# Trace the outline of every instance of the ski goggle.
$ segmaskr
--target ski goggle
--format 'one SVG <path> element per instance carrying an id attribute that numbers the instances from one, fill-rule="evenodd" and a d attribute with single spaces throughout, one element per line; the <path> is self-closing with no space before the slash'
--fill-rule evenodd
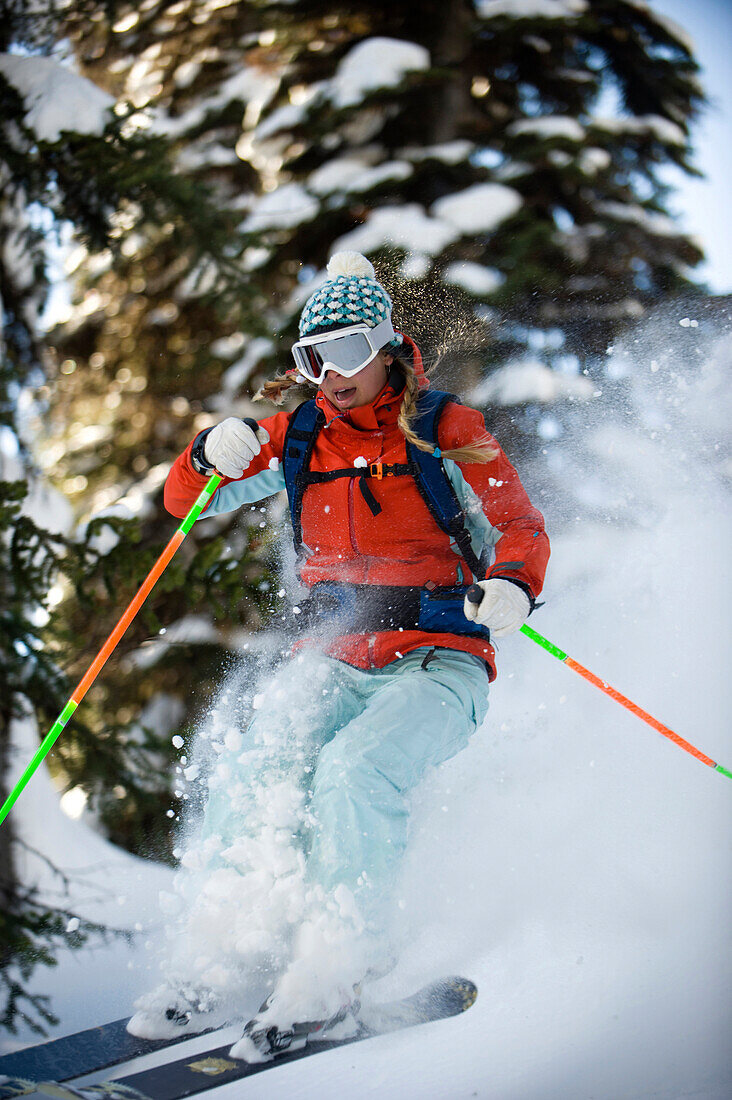
<path id="1" fill-rule="evenodd" d="M 293 356 L 299 373 L 318 386 L 323 380 L 327 370 L 332 370 L 346 378 L 352 377 L 370 363 L 384 346 L 394 339 L 395 335 L 390 316 L 372 328 L 362 322 L 342 329 L 300 339 L 292 347 Z"/>

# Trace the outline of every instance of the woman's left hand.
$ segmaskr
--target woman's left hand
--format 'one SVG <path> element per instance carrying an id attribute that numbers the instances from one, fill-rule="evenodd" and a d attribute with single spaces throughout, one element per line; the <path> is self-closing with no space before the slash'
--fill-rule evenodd
<path id="1" fill-rule="evenodd" d="M 484 593 L 479 605 L 466 598 L 464 602 L 464 613 L 467 619 L 489 628 L 493 637 L 502 637 L 519 630 L 530 614 L 531 605 L 528 597 L 520 587 L 508 580 L 499 577 L 478 582 L 478 586 Z"/>

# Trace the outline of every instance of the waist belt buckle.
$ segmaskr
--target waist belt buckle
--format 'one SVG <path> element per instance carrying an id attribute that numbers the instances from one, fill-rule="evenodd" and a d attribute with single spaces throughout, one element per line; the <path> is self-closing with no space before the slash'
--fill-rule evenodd
<path id="1" fill-rule="evenodd" d="M 387 464 L 385 465 L 381 462 L 374 462 L 369 464 L 369 476 L 378 480 L 385 478 L 383 477 L 395 476 L 394 469 Z"/>

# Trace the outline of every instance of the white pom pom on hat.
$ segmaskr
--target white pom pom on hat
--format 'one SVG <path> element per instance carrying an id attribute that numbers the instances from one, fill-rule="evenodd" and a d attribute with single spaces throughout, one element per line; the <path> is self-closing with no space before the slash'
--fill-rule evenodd
<path id="1" fill-rule="evenodd" d="M 333 255 L 327 264 L 327 275 L 333 279 L 339 276 L 370 278 L 375 278 L 375 270 L 370 261 L 363 255 L 354 251 L 341 251 Z"/>
<path id="2" fill-rule="evenodd" d="M 327 266 L 328 279 L 312 294 L 305 304 L 300 315 L 299 332 L 301 337 L 331 329 L 363 322 L 372 328 L 391 316 L 392 300 L 385 288 L 376 280 L 373 266 L 366 257 L 356 251 L 342 251 L 334 254 Z"/>

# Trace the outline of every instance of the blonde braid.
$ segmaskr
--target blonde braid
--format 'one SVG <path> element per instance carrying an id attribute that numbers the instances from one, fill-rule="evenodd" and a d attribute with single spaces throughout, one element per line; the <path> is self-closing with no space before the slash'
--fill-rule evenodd
<path id="1" fill-rule="evenodd" d="M 419 384 L 413 366 L 397 359 L 394 364 L 403 372 L 405 380 L 405 389 L 401 404 L 397 423 L 406 440 L 419 449 L 426 452 L 432 452 L 433 448 L 430 444 L 420 439 L 416 434 L 411 425 L 417 410 L 417 401 L 419 393 Z"/>
<path id="2" fill-rule="evenodd" d="M 267 380 L 259 391 L 254 396 L 253 401 L 268 400 L 279 406 L 283 403 L 286 392 L 293 387 L 301 387 L 309 390 L 317 388 L 293 372 L 278 375 L 273 379 Z"/>
<path id="3" fill-rule="evenodd" d="M 394 363 L 403 373 L 405 380 L 405 389 L 398 418 L 398 425 L 406 440 L 418 449 L 427 453 L 435 453 L 433 445 L 419 438 L 412 426 L 412 422 L 417 412 L 417 402 L 419 394 L 419 383 L 412 364 L 399 359 Z M 486 463 L 498 457 L 498 453 L 487 434 L 463 447 L 441 451 L 441 457 L 450 459 L 459 463 Z"/>

